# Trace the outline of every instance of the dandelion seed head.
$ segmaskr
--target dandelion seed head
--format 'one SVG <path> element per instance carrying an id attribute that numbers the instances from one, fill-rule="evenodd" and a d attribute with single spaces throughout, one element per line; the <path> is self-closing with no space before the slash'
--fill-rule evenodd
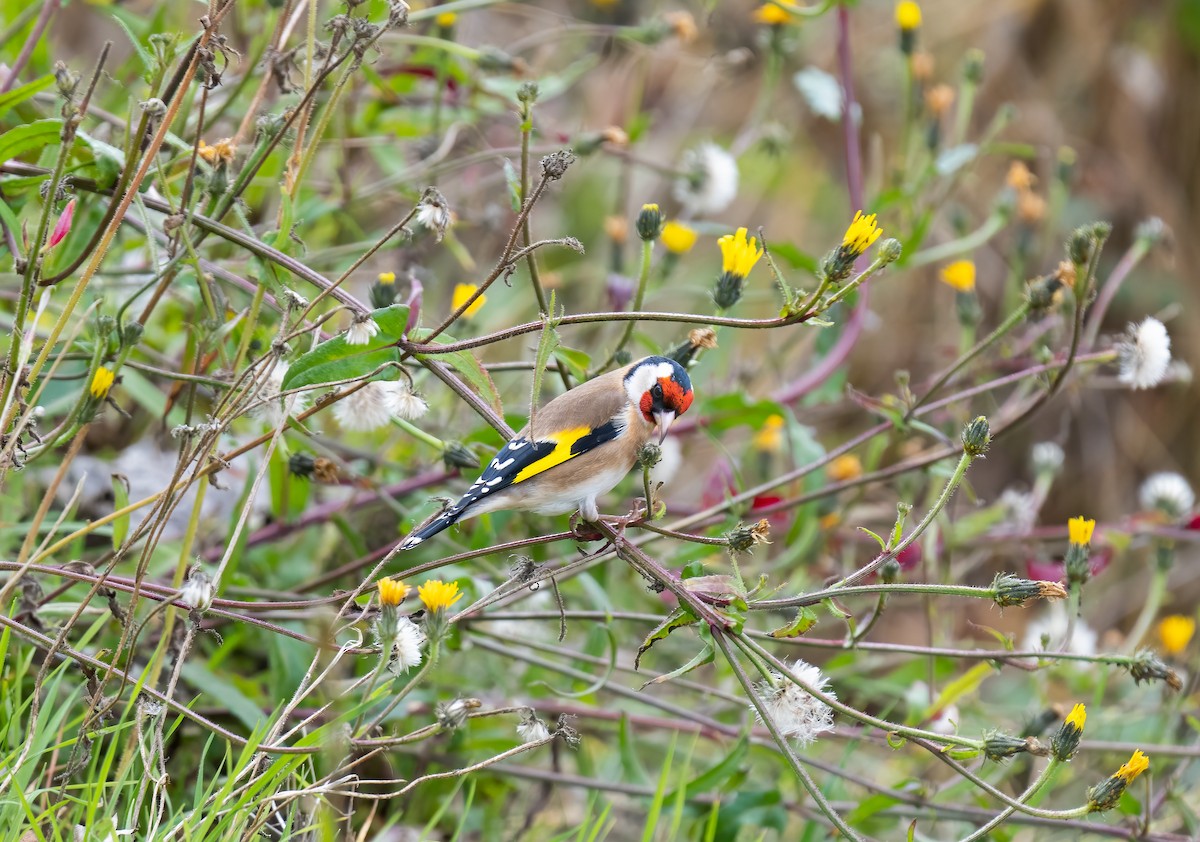
<path id="1" fill-rule="evenodd" d="M 1130 325 L 1124 338 L 1117 346 L 1119 373 L 1119 381 L 1133 389 L 1147 389 L 1158 385 L 1164 379 L 1171 361 L 1170 347 L 1172 341 L 1163 323 L 1151 316 L 1139 323 Z"/>
<path id="2" fill-rule="evenodd" d="M 785 737 L 794 739 L 803 747 L 810 745 L 819 734 L 833 730 L 833 711 L 829 706 L 787 679 L 777 674 L 773 674 L 774 683 L 764 681 L 755 686 L 756 693 L 765 706 L 768 714 Z M 827 689 L 829 682 L 820 669 L 802 660 L 797 660 L 792 667 L 792 673 L 805 684 L 835 699 L 837 695 Z M 763 722 L 762 716 L 753 705 L 759 723 Z"/>
<path id="3" fill-rule="evenodd" d="M 728 207 L 737 195 L 739 175 L 736 159 L 727 151 L 714 143 L 706 142 L 686 151 L 681 158 L 680 164 L 683 174 L 673 185 L 673 195 L 684 207 L 685 213 L 691 216 L 702 216 L 720 213 Z"/>
<path id="4" fill-rule="evenodd" d="M 1186 479 L 1181 474 L 1173 472 L 1158 472 L 1147 478 L 1142 484 L 1139 490 L 1139 501 L 1143 510 L 1158 512 L 1173 520 L 1191 512 L 1195 503 L 1194 491 Z"/>

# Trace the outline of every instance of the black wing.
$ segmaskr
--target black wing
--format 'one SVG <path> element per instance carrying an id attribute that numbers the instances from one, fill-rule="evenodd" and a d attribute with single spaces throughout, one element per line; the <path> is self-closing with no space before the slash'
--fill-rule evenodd
<path id="1" fill-rule="evenodd" d="M 569 429 L 542 439 L 531 441 L 526 437 L 518 437 L 507 443 L 494 457 L 480 476 L 468 489 L 459 501 L 424 526 L 412 532 L 403 542 L 400 549 L 407 550 L 447 528 L 462 518 L 473 504 L 510 486 L 527 480 L 617 437 L 622 428 L 612 420 L 594 429 L 583 428 Z"/>

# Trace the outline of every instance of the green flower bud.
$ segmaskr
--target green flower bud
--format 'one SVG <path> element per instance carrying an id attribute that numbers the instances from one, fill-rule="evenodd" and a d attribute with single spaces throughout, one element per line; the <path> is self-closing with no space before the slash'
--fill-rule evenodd
<path id="1" fill-rule="evenodd" d="M 961 436 L 964 452 L 973 457 L 980 457 L 987 451 L 990 441 L 990 429 L 987 418 L 983 416 L 979 416 L 964 427 Z"/>

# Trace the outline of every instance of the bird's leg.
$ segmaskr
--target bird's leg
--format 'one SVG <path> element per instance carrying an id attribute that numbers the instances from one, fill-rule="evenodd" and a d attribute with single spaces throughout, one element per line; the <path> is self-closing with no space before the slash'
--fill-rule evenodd
<path id="1" fill-rule="evenodd" d="M 586 504 L 571 515 L 569 522 L 571 532 L 577 541 L 592 542 L 602 540 L 605 536 L 592 525 L 599 521 L 600 517 L 594 501 L 591 501 L 590 512 Z"/>

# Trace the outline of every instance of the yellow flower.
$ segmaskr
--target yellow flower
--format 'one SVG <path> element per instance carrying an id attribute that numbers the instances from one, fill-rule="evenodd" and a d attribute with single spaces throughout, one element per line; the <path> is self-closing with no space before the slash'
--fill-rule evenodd
<path id="1" fill-rule="evenodd" d="M 454 289 L 452 299 L 452 310 L 456 311 L 464 305 L 475 293 L 478 289 L 478 285 L 458 283 Z M 465 317 L 470 318 L 476 315 L 483 306 L 487 299 L 487 295 L 481 295 L 462 313 Z"/>
<path id="2" fill-rule="evenodd" d="M 1135 750 L 1129 761 L 1121 766 L 1114 776 L 1125 781 L 1126 786 L 1142 773 L 1148 769 L 1149 765 L 1148 757 L 1140 750 Z"/>
<path id="3" fill-rule="evenodd" d="M 405 599 L 412 589 L 400 580 L 389 578 L 383 578 L 377 584 L 380 603 L 385 606 L 396 606 Z"/>
<path id="4" fill-rule="evenodd" d="M 939 279 L 959 292 L 971 292 L 975 289 L 976 268 L 974 263 L 969 260 L 960 260 L 947 265 L 941 271 Z"/>
<path id="5" fill-rule="evenodd" d="M 453 26 L 457 19 L 457 14 L 453 12 L 442 12 L 436 16 L 435 23 L 439 28 L 447 29 Z"/>
<path id="6" fill-rule="evenodd" d="M 665 223 L 662 229 L 660 237 L 662 243 L 669 252 L 676 254 L 683 254 L 688 252 L 694 247 L 699 234 L 693 229 L 682 223 L 673 220 Z"/>
<path id="7" fill-rule="evenodd" d="M 738 228 L 735 234 L 722 236 L 718 241 L 723 257 L 723 272 L 740 277 L 746 277 L 763 254 L 762 250 L 757 247 L 757 240 L 753 237 L 747 237 L 747 228 Z"/>
<path id="8" fill-rule="evenodd" d="M 231 138 L 224 138 L 211 147 L 201 139 L 197 147 L 197 155 L 209 164 L 214 166 L 220 163 L 228 163 L 232 161 L 236 153 L 236 146 Z"/>
<path id="9" fill-rule="evenodd" d="M 113 371 L 103 366 L 99 366 L 93 376 L 89 389 L 90 393 L 93 398 L 100 399 L 104 398 L 108 393 L 114 383 L 115 375 Z"/>
<path id="10" fill-rule="evenodd" d="M 770 25 L 779 25 L 788 23 L 791 19 L 790 13 L 785 9 L 773 4 L 768 3 L 757 8 L 753 14 L 754 19 L 760 23 Z"/>
<path id="11" fill-rule="evenodd" d="M 911 0 L 907 0 L 896 4 L 895 11 L 895 20 L 898 27 L 902 30 L 909 31 L 917 29 L 922 24 L 922 16 L 921 9 L 918 3 Z"/>
<path id="12" fill-rule="evenodd" d="M 1081 516 L 1070 519 L 1068 525 L 1070 543 L 1083 546 L 1090 544 L 1094 531 L 1096 523 L 1094 519 L 1086 519 Z"/>
<path id="13" fill-rule="evenodd" d="M 1196 627 L 1196 622 L 1194 618 L 1182 615 L 1170 615 L 1162 620 L 1159 625 L 1158 630 L 1163 649 L 1168 655 L 1177 655 L 1185 650 L 1194 634 Z"/>
<path id="14" fill-rule="evenodd" d="M 782 450 L 784 441 L 783 430 L 785 423 L 784 418 L 778 414 L 772 414 L 766 418 L 761 429 L 754 435 L 753 444 L 755 449 L 761 452 L 777 453 Z"/>
<path id="15" fill-rule="evenodd" d="M 843 454 L 832 461 L 825 470 L 830 480 L 837 482 L 856 479 L 863 474 L 863 468 L 860 458 L 852 454 Z"/>
<path id="16" fill-rule="evenodd" d="M 1009 187 L 1018 192 L 1025 192 L 1031 190 L 1037 178 L 1032 174 L 1027 165 L 1023 162 L 1018 160 L 1011 164 L 1006 176 L 1006 182 Z"/>
<path id="17" fill-rule="evenodd" d="M 387 285 L 394 284 L 396 276 L 394 272 L 384 272 L 378 274 L 377 279 L 379 283 Z"/>
<path id="18" fill-rule="evenodd" d="M 1077 731 L 1083 732 L 1086 721 L 1086 709 L 1084 705 L 1076 703 L 1073 707 L 1071 711 L 1066 718 L 1066 722 L 1072 725 Z"/>
<path id="19" fill-rule="evenodd" d="M 843 251 L 856 257 L 864 253 L 882 234 L 882 230 L 876 223 L 877 218 L 875 213 L 865 217 L 860 209 L 848 227 L 843 239 L 842 246 Z"/>
<path id="20" fill-rule="evenodd" d="M 430 580 L 418 587 L 419 598 L 429 611 L 434 612 L 446 609 L 461 599 L 464 595 L 459 591 L 457 583 L 446 583 L 439 580 Z"/>

